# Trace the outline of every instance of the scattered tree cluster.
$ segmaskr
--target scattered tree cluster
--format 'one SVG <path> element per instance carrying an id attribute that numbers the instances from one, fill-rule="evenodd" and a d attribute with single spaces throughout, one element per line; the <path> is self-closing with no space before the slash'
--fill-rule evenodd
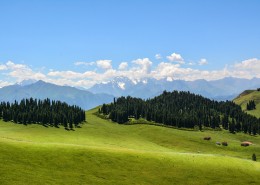
<path id="1" fill-rule="evenodd" d="M 260 91 L 260 88 L 257 88 L 257 91 Z"/>
<path id="2" fill-rule="evenodd" d="M 19 104 L 16 100 L 14 103 L 5 102 L 1 102 L 0 107 L 0 117 L 5 121 L 12 121 L 16 123 L 25 124 L 30 124 L 34 123 L 41 124 L 45 126 L 49 125 L 57 127 L 62 124 L 66 129 L 70 128 L 71 130 L 74 126 L 76 127 L 83 121 L 85 120 L 85 112 L 80 107 L 76 106 L 70 106 L 66 103 L 58 101 L 52 101 L 49 99 L 39 100 L 31 98 L 29 99 L 23 99 Z"/>
<path id="3" fill-rule="evenodd" d="M 179 91 L 168 92 L 164 91 L 160 96 L 145 101 L 141 99 L 128 96 L 129 97 L 121 97 L 110 104 L 105 104 L 100 108 L 99 113 L 107 115 L 112 120 L 119 123 L 125 123 L 131 118 L 139 119 L 140 118 L 171 126 L 189 128 L 199 127 L 200 131 L 204 127 L 218 128 L 222 126 L 225 129 L 229 130 L 231 133 L 243 131 L 244 133 L 255 134 L 253 135 L 260 134 L 260 120 L 253 116 L 249 115 L 241 110 L 241 107 L 230 101 L 220 102 L 208 99 L 201 96 L 193 94 L 189 92 L 177 92 Z"/>
<path id="4" fill-rule="evenodd" d="M 256 109 L 256 106 L 254 100 L 250 100 L 248 104 L 247 102 L 247 110 L 252 110 Z"/>

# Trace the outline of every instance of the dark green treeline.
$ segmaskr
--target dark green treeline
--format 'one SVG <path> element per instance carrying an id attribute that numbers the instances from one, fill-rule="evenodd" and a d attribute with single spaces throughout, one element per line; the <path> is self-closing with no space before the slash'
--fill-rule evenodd
<path id="1" fill-rule="evenodd" d="M 81 107 L 75 106 L 71 106 L 66 103 L 58 101 L 52 101 L 49 99 L 39 100 L 31 98 L 29 99 L 23 99 L 19 104 L 16 100 L 14 103 L 5 102 L 1 102 L 0 107 L 0 117 L 5 121 L 12 121 L 16 123 L 25 124 L 30 124 L 34 123 L 41 124 L 45 126 L 53 126 L 58 127 L 60 124 L 66 128 L 71 128 L 76 127 L 83 121 L 85 121 L 85 111 L 80 108 Z"/>
<path id="2" fill-rule="evenodd" d="M 144 100 L 138 98 L 126 97 L 121 97 L 110 104 L 104 104 L 99 111 L 103 114 L 107 115 L 114 121 L 120 123 L 124 123 L 128 121 L 128 119 L 132 117 L 136 119 L 143 118 L 149 121 L 153 121 L 159 123 L 176 127 L 191 128 L 198 127 L 200 130 L 204 127 L 218 128 L 222 127 L 228 130 L 232 133 L 243 131 L 244 133 L 255 134 L 253 135 L 260 134 L 259 126 L 260 124 L 260 120 L 253 116 L 249 115 L 241 110 L 241 107 L 230 101 L 220 102 L 208 99 L 201 96 L 193 94 L 189 92 L 177 92 L 179 91 L 168 92 L 164 91 L 163 94 L 152 99 Z"/>

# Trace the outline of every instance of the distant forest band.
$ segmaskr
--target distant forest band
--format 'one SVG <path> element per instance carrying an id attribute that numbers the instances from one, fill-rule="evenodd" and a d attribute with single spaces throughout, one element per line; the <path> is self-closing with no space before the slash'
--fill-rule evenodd
<path id="1" fill-rule="evenodd" d="M 188 92 L 177 92 L 179 91 L 168 92 L 164 91 L 161 95 L 145 101 L 139 98 L 127 97 L 120 97 L 110 104 L 103 104 L 99 111 L 102 114 L 106 115 L 113 121 L 121 124 L 127 122 L 131 116 L 136 119 L 143 118 L 149 121 L 152 121 L 175 127 L 192 128 L 196 126 L 201 130 L 205 127 L 209 127 L 214 129 L 222 127 L 224 129 L 228 130 L 232 133 L 238 132 L 242 132 L 255 135 L 260 133 L 260 120 L 255 117 L 248 114 L 241 109 L 241 107 L 230 101 L 223 101 L 219 102 Z"/>

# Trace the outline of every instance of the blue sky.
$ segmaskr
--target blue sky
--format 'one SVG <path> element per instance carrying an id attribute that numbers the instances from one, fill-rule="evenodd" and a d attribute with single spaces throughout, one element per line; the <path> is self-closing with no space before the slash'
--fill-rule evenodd
<path id="1" fill-rule="evenodd" d="M 130 77 L 136 74 L 134 78 L 154 77 L 159 78 L 193 80 L 201 78 L 212 80 L 227 76 L 242 77 L 248 78 L 259 77 L 260 71 L 260 34 L 260 1 L 254 0 L 217 0 L 213 1 L 197 0 L 162 1 L 156 0 L 129 1 L 109 0 L 81 1 L 77 0 L 69 1 L 64 0 L 26 1 L 5 0 L 0 2 L 0 86 L 6 85 L 30 78 L 41 79 L 55 83 L 87 87 L 118 75 Z M 214 78 L 208 74 L 215 74 Z M 124 62 L 119 70 L 119 65 Z"/>

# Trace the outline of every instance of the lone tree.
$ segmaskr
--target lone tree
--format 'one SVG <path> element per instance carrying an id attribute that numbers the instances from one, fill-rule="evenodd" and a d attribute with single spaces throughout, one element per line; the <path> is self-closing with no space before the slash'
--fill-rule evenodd
<path id="1" fill-rule="evenodd" d="M 253 161 L 257 161 L 257 159 L 255 153 L 253 153 L 252 158 Z"/>

